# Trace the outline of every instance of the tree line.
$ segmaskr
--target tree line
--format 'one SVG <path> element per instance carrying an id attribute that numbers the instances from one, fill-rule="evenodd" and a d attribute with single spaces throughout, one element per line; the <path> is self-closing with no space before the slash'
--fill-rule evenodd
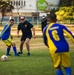
<path id="1" fill-rule="evenodd" d="M 60 6 L 56 9 L 53 9 L 49 12 L 52 13 L 56 13 L 58 21 L 59 20 L 64 21 L 65 20 L 74 21 L 74 0 L 60 0 L 59 5 Z"/>
<path id="2" fill-rule="evenodd" d="M 5 0 L 7 1 L 1 0 L 0 1 L 0 12 L 2 13 L 2 17 L 1 22 L 3 21 L 3 17 L 5 16 L 5 13 L 10 12 L 12 12 L 13 8 L 14 10 L 14 5 L 13 7 L 11 3 L 10 5 L 10 0 Z"/>

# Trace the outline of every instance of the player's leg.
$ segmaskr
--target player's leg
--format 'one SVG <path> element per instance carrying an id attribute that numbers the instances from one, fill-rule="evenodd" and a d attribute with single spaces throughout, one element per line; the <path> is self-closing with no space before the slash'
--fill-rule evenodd
<path id="1" fill-rule="evenodd" d="M 21 40 L 20 45 L 20 52 L 18 52 L 18 54 L 22 54 L 23 52 L 22 53 L 24 42 L 24 40 Z"/>
<path id="2" fill-rule="evenodd" d="M 56 75 L 64 75 L 61 69 L 61 55 L 58 53 L 53 53 L 55 54 L 51 54 L 52 59 L 54 66 L 56 70 Z"/>
<path id="3" fill-rule="evenodd" d="M 16 46 L 15 43 L 12 43 L 12 46 L 14 53 L 15 56 L 19 56 L 17 52 Z"/>
<path id="4" fill-rule="evenodd" d="M 56 66 L 56 75 L 64 75 L 61 69 L 61 68 L 60 64 L 57 68 Z"/>
<path id="5" fill-rule="evenodd" d="M 72 72 L 72 71 L 71 67 L 67 67 L 65 68 L 66 74 L 67 75 L 73 75 L 71 74 Z"/>
<path id="6" fill-rule="evenodd" d="M 4 40 L 2 41 L 6 44 L 7 48 L 6 51 L 6 55 L 8 55 L 9 57 L 10 53 L 9 55 L 10 51 L 12 42 L 11 43 L 10 38 L 6 39 L 8 40 Z"/>
<path id="7" fill-rule="evenodd" d="M 62 65 L 64 66 L 66 73 L 66 75 L 71 75 L 72 71 L 70 65 L 70 53 L 68 52 L 64 52 L 66 53 L 62 53 Z"/>
<path id="8" fill-rule="evenodd" d="M 4 40 L 4 43 L 8 46 L 7 49 L 7 53 L 5 54 L 9 54 L 11 46 L 12 45 L 15 57 L 16 56 L 18 56 L 15 43 L 12 42 L 10 38 L 6 39 L 8 40 Z"/>
<path id="9" fill-rule="evenodd" d="M 27 37 L 25 41 L 26 47 L 28 52 L 27 55 L 30 56 L 30 43 L 29 45 L 30 39 L 28 38 Z"/>
<path id="10" fill-rule="evenodd" d="M 22 54 L 23 53 L 22 49 L 23 51 L 23 46 L 26 38 L 23 36 L 21 37 L 20 46 L 20 52 L 18 52 L 18 54 Z"/>
<path id="11" fill-rule="evenodd" d="M 11 47 L 12 46 L 8 46 L 7 48 L 6 55 L 8 56 L 12 55 L 10 53 L 9 55 Z"/>

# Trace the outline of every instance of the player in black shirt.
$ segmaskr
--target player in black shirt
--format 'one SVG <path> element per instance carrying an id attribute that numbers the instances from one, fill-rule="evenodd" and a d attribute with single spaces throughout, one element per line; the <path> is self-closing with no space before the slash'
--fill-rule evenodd
<path id="1" fill-rule="evenodd" d="M 43 32 L 43 30 L 46 25 L 47 27 L 47 19 L 43 14 L 42 18 L 41 23 L 42 34 Z"/>
<path id="2" fill-rule="evenodd" d="M 20 19 L 21 23 L 19 23 L 17 30 L 17 35 L 19 38 L 19 33 L 20 29 L 22 33 L 21 39 L 20 50 L 21 51 L 17 53 L 20 54 L 24 53 L 22 52 L 24 43 L 25 42 L 27 50 L 28 51 L 27 55 L 30 56 L 30 47 L 29 42 L 32 37 L 32 34 L 31 27 L 33 31 L 33 35 L 35 39 L 35 29 L 33 25 L 27 21 L 26 22 L 25 17 L 21 17 Z"/>

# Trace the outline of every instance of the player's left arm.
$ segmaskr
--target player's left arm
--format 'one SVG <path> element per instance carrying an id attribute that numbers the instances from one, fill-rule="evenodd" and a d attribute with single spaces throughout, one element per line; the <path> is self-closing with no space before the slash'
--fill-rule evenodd
<path id="1" fill-rule="evenodd" d="M 35 31 L 34 25 L 32 28 L 33 33 L 33 37 L 36 38 Z"/>
<path id="2" fill-rule="evenodd" d="M 70 38 L 71 38 L 72 42 L 74 42 L 74 36 L 71 32 L 71 31 L 66 28 L 68 27 L 64 27 L 64 29 L 63 30 L 66 35 Z"/>
<path id="3" fill-rule="evenodd" d="M 34 40 L 36 37 L 35 32 L 35 28 L 31 23 L 27 21 L 27 24 L 30 29 L 32 29 L 33 35 Z"/>
<path id="4" fill-rule="evenodd" d="M 10 38 L 13 39 L 13 37 L 14 36 L 10 35 Z"/>

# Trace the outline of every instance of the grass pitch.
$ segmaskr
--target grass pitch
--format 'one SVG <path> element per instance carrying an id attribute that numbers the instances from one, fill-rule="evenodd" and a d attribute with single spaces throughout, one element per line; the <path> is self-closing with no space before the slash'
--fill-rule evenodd
<path id="1" fill-rule="evenodd" d="M 51 58 L 49 52 L 48 48 L 44 45 L 43 40 L 44 39 L 40 37 L 35 39 L 32 38 L 30 42 L 31 50 L 31 54 L 30 58 L 28 55 L 27 57 L 27 53 L 26 48 L 24 43 L 24 45 L 23 54 L 18 57 L 15 57 L 12 48 L 10 54 L 11 54 L 13 55 L 8 57 L 8 61 L 4 62 L 3 63 L 0 59 L 0 75 L 56 75 L 55 72 L 55 70 L 53 66 Z M 68 39 L 67 39 L 70 45 L 71 58 L 71 62 L 72 72 L 73 70 L 72 75 L 74 75 L 74 44 Z M 6 48 L 5 44 L 1 41 L 0 42 L 0 57 L 6 53 Z M 19 40 L 21 39 L 17 38 L 14 38 L 13 41 L 15 41 L 17 48 L 18 52 L 19 50 L 20 41 Z M 65 73 L 64 69 L 63 70 Z"/>

